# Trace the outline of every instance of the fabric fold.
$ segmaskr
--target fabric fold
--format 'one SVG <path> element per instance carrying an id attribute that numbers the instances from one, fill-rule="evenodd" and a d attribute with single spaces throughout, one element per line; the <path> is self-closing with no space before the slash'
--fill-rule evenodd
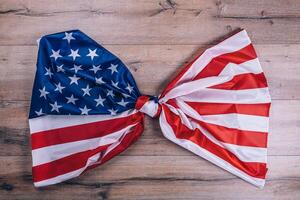
<path id="1" fill-rule="evenodd" d="M 84 172 L 104 163 L 124 151 L 140 137 L 144 128 L 143 121 L 144 115 L 159 119 L 161 129 L 164 136 L 171 141 L 252 184 L 259 187 L 264 187 L 267 170 L 267 140 L 269 128 L 269 111 L 271 103 L 267 82 L 253 46 L 245 30 L 239 32 L 216 45 L 207 49 L 188 65 L 172 80 L 158 97 L 141 94 L 130 72 L 122 61 L 78 29 L 44 36 L 40 39 L 36 74 L 33 88 L 29 120 L 32 148 L 34 185 L 38 187 L 58 183 L 78 176 Z"/>

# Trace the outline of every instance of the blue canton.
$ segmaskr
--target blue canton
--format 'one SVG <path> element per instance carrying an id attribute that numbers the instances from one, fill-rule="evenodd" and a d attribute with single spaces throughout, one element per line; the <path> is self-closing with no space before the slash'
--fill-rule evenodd
<path id="1" fill-rule="evenodd" d="M 78 30 L 63 32 L 44 36 L 40 39 L 37 63 L 37 69 L 33 88 L 31 105 L 29 118 L 33 118 L 44 115 L 82 115 L 105 114 L 115 115 L 118 113 L 134 108 L 137 98 L 141 95 L 134 80 L 130 72 L 121 60 L 82 32 Z"/>

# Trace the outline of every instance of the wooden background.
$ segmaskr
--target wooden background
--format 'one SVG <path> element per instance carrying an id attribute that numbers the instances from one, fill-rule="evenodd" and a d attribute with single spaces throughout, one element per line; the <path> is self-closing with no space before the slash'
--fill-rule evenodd
<path id="1" fill-rule="evenodd" d="M 192 0 L 116 0 L 98 1 L 76 0 L 18 0 L 0 0 L 0 199 L 66 199 L 219 199 L 300 199 L 300 193 L 300 63 L 300 1 L 296 0 Z M 32 185 L 30 144 L 27 117 L 34 75 L 37 50 L 36 39 L 42 35 L 76 28 L 79 28 L 120 57 L 128 66 L 135 77 L 141 91 L 146 94 L 158 94 L 166 84 L 196 53 L 221 40 L 225 35 L 238 28 L 246 28 L 256 48 L 268 80 L 273 101 L 271 112 L 268 159 L 269 163 L 269 171 L 265 188 L 260 190 L 236 177 L 166 140 L 162 135 L 157 120 L 146 118 L 146 129 L 142 137 L 124 153 L 105 164 L 80 177 L 64 183 L 36 190 Z"/>

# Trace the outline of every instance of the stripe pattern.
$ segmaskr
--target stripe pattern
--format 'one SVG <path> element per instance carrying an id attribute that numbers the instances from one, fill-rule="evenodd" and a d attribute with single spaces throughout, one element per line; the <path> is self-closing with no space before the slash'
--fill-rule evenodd
<path id="1" fill-rule="evenodd" d="M 143 114 L 134 109 L 114 116 L 110 115 L 89 115 L 85 116 L 75 115 L 48 115 L 37 118 L 29 119 L 29 123 L 31 132 L 32 153 L 32 157 L 33 169 L 32 167 L 34 186 L 39 187 L 54 184 L 76 177 L 83 173 L 87 170 L 96 166 L 102 164 L 123 151 L 135 141 L 139 138 L 143 130 Z"/>
<path id="2" fill-rule="evenodd" d="M 267 168 L 267 140 L 269 128 L 269 111 L 271 103 L 267 82 L 254 49 L 246 32 L 243 30 L 220 43 L 206 50 L 183 69 L 176 78 L 172 80 L 159 97 L 141 95 L 128 69 L 118 59 L 119 66 L 113 63 L 110 67 L 100 69 L 100 65 L 88 70 L 76 65 L 75 75 L 71 79 L 70 87 L 58 85 L 55 90 L 52 83 L 46 87 L 34 88 L 33 97 L 31 108 L 29 123 L 31 135 L 33 172 L 33 180 L 36 187 L 45 186 L 61 182 L 78 176 L 86 171 L 104 163 L 122 152 L 138 139 L 143 130 L 143 122 L 144 114 L 154 118 L 159 117 L 160 125 L 163 133 L 166 138 L 239 177 L 259 187 L 264 187 Z M 76 39 L 72 36 L 73 32 L 67 33 L 61 38 L 62 33 L 47 36 L 51 44 L 54 36 L 60 46 L 65 37 L 69 44 L 76 45 L 73 40 L 78 40 L 82 37 L 87 38 L 83 33 L 75 31 Z M 83 88 L 83 97 L 79 99 L 72 95 L 78 95 L 78 87 L 84 85 L 87 80 L 97 81 L 93 88 L 95 92 L 90 92 L 89 84 Z M 66 78 L 61 65 L 54 75 L 47 68 L 46 78 L 53 76 L 62 80 Z M 53 52 L 52 61 L 64 61 L 65 57 L 61 56 L 59 50 Z M 88 48 L 89 52 L 83 61 L 89 60 L 93 61 L 97 51 Z M 99 91 L 107 91 L 106 99 L 99 96 L 90 103 L 91 97 L 97 95 Z M 85 80 L 81 80 L 81 85 L 77 84 L 76 72 L 82 70 L 79 75 L 85 75 Z M 91 72 L 102 77 L 94 80 L 90 76 Z M 80 56 L 72 49 L 73 60 Z M 107 52 L 106 59 L 115 58 L 112 54 Z M 124 77 L 129 78 L 128 82 L 120 84 Z M 41 78 L 37 72 L 36 82 Z M 75 104 L 79 101 L 78 107 L 69 104 Z M 39 97 L 42 101 L 34 101 Z M 88 104 L 84 107 L 79 104 Z M 58 99 L 55 103 L 50 101 Z M 111 80 L 116 76 L 116 81 Z"/>
<path id="3" fill-rule="evenodd" d="M 162 106 L 162 111 L 159 118 L 161 128 L 163 133 L 168 139 L 241 178 L 259 187 L 263 187 L 265 183 L 265 178 L 267 170 L 267 139 L 269 128 L 269 112 L 271 100 L 266 79 L 263 72 L 252 44 L 245 30 L 243 30 L 220 43 L 206 50 L 191 63 L 185 67 L 182 71 L 166 88 L 161 95 L 159 101 Z"/>

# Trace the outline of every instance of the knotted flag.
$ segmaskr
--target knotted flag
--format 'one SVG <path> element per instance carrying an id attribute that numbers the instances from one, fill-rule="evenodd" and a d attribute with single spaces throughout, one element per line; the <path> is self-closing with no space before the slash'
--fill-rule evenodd
<path id="1" fill-rule="evenodd" d="M 146 95 L 142 95 L 139 91 L 132 75 L 122 61 L 95 41 L 79 30 L 70 31 L 46 35 L 39 40 L 39 45 L 36 74 L 33 88 L 29 120 L 31 136 L 33 171 L 33 183 L 37 187 L 55 184 L 76 177 L 88 170 L 104 163 L 125 150 L 142 134 L 144 126 L 143 122 L 144 114 L 154 118 L 159 118 L 160 125 L 163 135 L 169 140 L 258 187 L 263 187 L 265 182 L 267 155 L 267 139 L 269 127 L 269 111 L 271 99 L 269 94 L 267 82 L 251 42 L 245 30 L 241 31 L 201 53 L 195 60 L 190 63 L 168 84 L 159 97 Z"/>

